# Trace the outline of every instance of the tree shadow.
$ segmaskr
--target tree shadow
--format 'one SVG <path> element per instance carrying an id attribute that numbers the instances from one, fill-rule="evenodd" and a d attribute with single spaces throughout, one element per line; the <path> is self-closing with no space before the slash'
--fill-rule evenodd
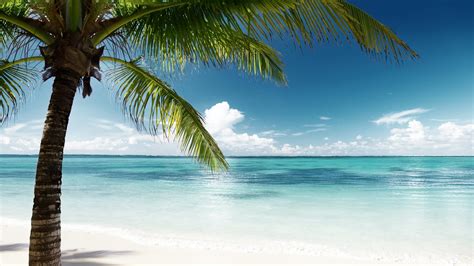
<path id="1" fill-rule="evenodd" d="M 133 253 L 133 251 L 126 251 L 128 250 L 120 251 L 103 250 L 89 251 L 80 251 L 76 249 L 71 250 L 66 250 L 62 252 L 62 265 L 68 266 L 92 266 L 113 265 L 117 264 L 112 264 L 97 262 L 94 261 L 94 259 L 101 258 L 109 256 L 114 256 L 125 255 Z"/>
<path id="2" fill-rule="evenodd" d="M 70 261 L 66 261 L 62 260 L 62 265 L 69 266 L 114 266 L 118 264 L 113 264 L 101 263 L 89 261 L 76 261 L 72 262 Z"/>
<path id="3" fill-rule="evenodd" d="M 62 253 L 62 265 L 71 266 L 103 266 L 118 265 L 116 264 L 103 263 L 94 261 L 94 259 L 103 258 L 109 256 L 116 256 L 132 254 L 134 251 L 122 250 L 117 251 L 107 250 L 83 251 L 76 249 L 72 249 L 70 250 L 64 250 Z M 8 244 L 0 245 L 0 252 L 4 252 L 25 251 L 27 252 L 29 245 L 25 243 L 15 243 L 13 244 Z M 26 257 L 28 255 L 25 253 Z"/>
<path id="4" fill-rule="evenodd" d="M 18 251 L 26 249 L 28 249 L 28 244 L 24 243 L 14 243 L 16 244 L 12 244 L 0 245 L 0 252 Z"/>

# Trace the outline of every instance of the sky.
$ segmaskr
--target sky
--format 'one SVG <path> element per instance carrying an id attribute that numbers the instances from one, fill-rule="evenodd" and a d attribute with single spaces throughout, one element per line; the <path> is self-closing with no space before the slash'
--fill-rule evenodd
<path id="1" fill-rule="evenodd" d="M 282 155 L 286 156 L 377 155 L 473 155 L 474 118 L 473 19 L 473 1 L 450 1 L 446 0 L 418 1 L 399 0 L 383 1 L 360 1 L 351 1 L 388 26 L 421 55 L 419 59 L 398 64 L 390 64 L 365 55 L 355 44 L 339 43 L 320 44 L 313 47 L 296 48 L 290 39 L 274 41 L 270 44 L 282 53 L 289 86 L 283 86 L 230 69 L 191 67 L 186 73 L 167 76 L 167 81 L 204 116 L 207 127 L 226 155 Z M 114 154 L 183 155 L 177 144 L 160 136 L 153 137 L 139 132 L 125 119 L 113 97 L 114 92 L 99 84 L 95 84 L 92 96 L 85 99 L 77 95 L 70 120 L 65 150 L 65 154 Z M 0 127 L 0 154 L 34 154 L 38 152 L 42 129 L 51 90 L 51 81 L 47 81 L 32 92 L 14 119 Z"/>

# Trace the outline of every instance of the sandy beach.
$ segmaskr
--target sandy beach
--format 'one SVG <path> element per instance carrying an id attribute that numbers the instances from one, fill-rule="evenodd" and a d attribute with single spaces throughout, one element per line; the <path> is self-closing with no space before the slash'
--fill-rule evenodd
<path id="1" fill-rule="evenodd" d="M 355 263 L 359 264 L 376 263 L 368 261 L 334 257 L 316 256 L 310 256 L 264 252 L 258 253 L 254 252 L 232 251 L 221 249 L 210 249 L 203 247 L 190 248 L 186 247 L 177 247 L 173 242 L 168 246 L 156 246 L 144 245 L 119 237 L 104 233 L 90 232 L 66 227 L 63 231 L 62 244 L 63 253 L 62 257 L 64 265 L 111 265 L 156 264 L 176 264 L 209 263 L 226 264 L 230 263 L 245 264 L 260 264 L 264 263 L 287 264 L 304 263 L 351 264 Z M 24 225 L 15 225 L 2 223 L 1 228 L 0 255 L 0 265 L 8 265 L 27 264 L 28 252 L 28 228 Z"/>
<path id="2" fill-rule="evenodd" d="M 253 251 L 231 250 L 224 247 L 218 248 L 211 248 L 204 246 L 187 247 L 181 246 L 174 241 L 170 241 L 166 244 L 153 245 L 141 244 L 131 240 L 106 233 L 102 233 L 95 231 L 90 231 L 64 226 L 62 235 L 63 265 L 128 265 L 161 264 L 293 264 L 344 265 L 433 265 L 433 263 L 398 263 L 386 261 L 351 258 L 334 254 L 305 255 L 280 252 L 273 252 L 266 250 L 257 252 Z M 0 249 L 0 265 L 26 265 L 28 261 L 28 228 L 26 224 L 13 224 L 9 221 L 2 220 L 1 226 Z M 445 264 L 438 265 L 464 265 L 456 263 Z"/>

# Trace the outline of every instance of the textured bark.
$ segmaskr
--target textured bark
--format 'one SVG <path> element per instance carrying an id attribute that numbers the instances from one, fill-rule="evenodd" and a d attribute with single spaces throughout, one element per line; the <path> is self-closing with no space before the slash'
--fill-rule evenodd
<path id="1" fill-rule="evenodd" d="M 47 115 L 44 127 L 38 160 L 34 193 L 34 203 L 32 212 L 30 242 L 29 251 L 29 261 L 30 265 L 61 265 L 61 257 L 60 206 L 60 204 L 63 153 L 68 122 L 74 98 L 81 75 L 78 72 L 65 69 L 59 69 L 56 74 Z"/>

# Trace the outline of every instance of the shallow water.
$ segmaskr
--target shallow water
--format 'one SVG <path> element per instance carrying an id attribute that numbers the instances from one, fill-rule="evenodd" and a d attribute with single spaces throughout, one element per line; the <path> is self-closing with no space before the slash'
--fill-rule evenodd
<path id="1" fill-rule="evenodd" d="M 320 158 L 229 158 L 231 172 L 214 176 L 188 158 L 124 156 L 65 156 L 63 173 L 62 219 L 64 224 L 94 228 L 109 228 L 148 240 L 153 244 L 154 239 L 208 240 L 212 243 L 242 243 L 241 247 L 276 244 L 283 249 L 320 254 L 326 252 L 391 261 L 424 262 L 468 262 L 473 256 L 474 157 L 376 157 Z M 36 156 L 8 156 L 0 156 L 0 217 L 29 221 L 32 202 Z"/>

